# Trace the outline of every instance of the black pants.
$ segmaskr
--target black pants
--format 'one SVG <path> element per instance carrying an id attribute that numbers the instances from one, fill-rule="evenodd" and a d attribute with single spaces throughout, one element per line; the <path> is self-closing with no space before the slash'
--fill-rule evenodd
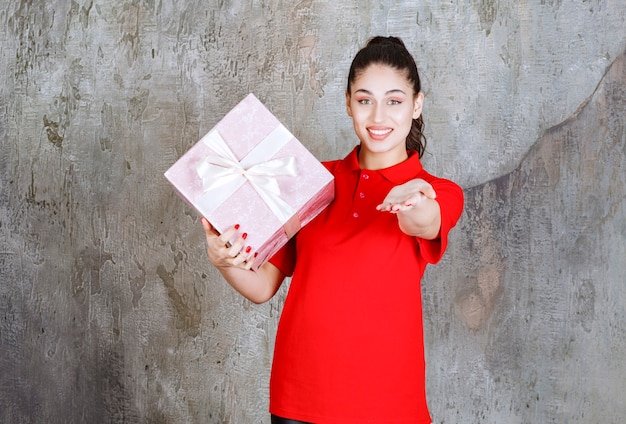
<path id="1" fill-rule="evenodd" d="M 271 417 L 271 424 L 311 424 L 301 421 L 294 420 L 282 418 L 272 414 Z"/>

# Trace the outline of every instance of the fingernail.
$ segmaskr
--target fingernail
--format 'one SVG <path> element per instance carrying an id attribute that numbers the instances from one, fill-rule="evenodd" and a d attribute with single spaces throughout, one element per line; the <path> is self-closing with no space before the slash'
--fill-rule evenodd
<path id="1" fill-rule="evenodd" d="M 255 252 L 253 256 L 256 258 L 258 256 L 258 252 Z"/>
<path id="2" fill-rule="evenodd" d="M 244 232 L 242 235 L 242 238 L 245 240 L 247 238 L 248 234 Z"/>
<path id="3" fill-rule="evenodd" d="M 236 224 L 234 227 L 235 230 L 238 230 L 240 228 L 240 224 Z"/>
<path id="4" fill-rule="evenodd" d="M 251 246 L 247 246 L 249 247 L 246 247 L 245 251 L 246 253 L 250 253 L 251 249 L 252 249 Z"/>

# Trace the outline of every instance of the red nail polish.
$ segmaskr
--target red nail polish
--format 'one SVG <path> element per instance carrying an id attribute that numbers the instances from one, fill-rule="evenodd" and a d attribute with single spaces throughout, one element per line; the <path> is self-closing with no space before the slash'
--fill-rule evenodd
<path id="1" fill-rule="evenodd" d="M 248 234 L 244 232 L 242 235 L 242 238 L 245 240 L 247 238 Z"/>
<path id="2" fill-rule="evenodd" d="M 235 230 L 238 230 L 240 227 L 239 223 L 238 225 L 237 223 L 234 227 Z"/>
<path id="3" fill-rule="evenodd" d="M 252 249 L 251 246 L 247 246 L 245 250 L 246 253 L 250 253 L 251 249 Z"/>
<path id="4" fill-rule="evenodd" d="M 254 258 L 256 258 L 258 256 L 258 252 L 255 252 L 254 254 Z"/>

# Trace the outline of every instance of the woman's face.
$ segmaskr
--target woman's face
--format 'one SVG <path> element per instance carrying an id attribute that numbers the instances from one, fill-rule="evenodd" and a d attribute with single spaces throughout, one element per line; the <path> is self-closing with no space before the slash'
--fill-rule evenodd
<path id="1" fill-rule="evenodd" d="M 352 117 L 355 131 L 361 143 L 359 155 L 359 160 L 361 167 L 369 169 L 380 169 L 392 166 L 405 160 L 407 156 L 405 144 L 406 138 L 410 131 L 413 119 L 417 119 L 421 113 L 423 101 L 423 93 L 413 93 L 413 88 L 404 73 L 386 65 L 372 64 L 357 76 L 351 85 L 351 91 L 345 95 L 348 115 Z"/>

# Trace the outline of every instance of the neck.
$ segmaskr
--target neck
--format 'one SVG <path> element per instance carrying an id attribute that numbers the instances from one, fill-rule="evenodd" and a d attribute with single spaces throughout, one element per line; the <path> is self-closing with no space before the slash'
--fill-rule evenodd
<path id="1" fill-rule="evenodd" d="M 358 159 L 359 165 L 362 169 L 377 170 L 391 167 L 400 163 L 408 159 L 408 154 L 405 150 L 394 152 L 375 153 L 369 152 L 362 148 L 359 148 L 358 155 Z"/>

